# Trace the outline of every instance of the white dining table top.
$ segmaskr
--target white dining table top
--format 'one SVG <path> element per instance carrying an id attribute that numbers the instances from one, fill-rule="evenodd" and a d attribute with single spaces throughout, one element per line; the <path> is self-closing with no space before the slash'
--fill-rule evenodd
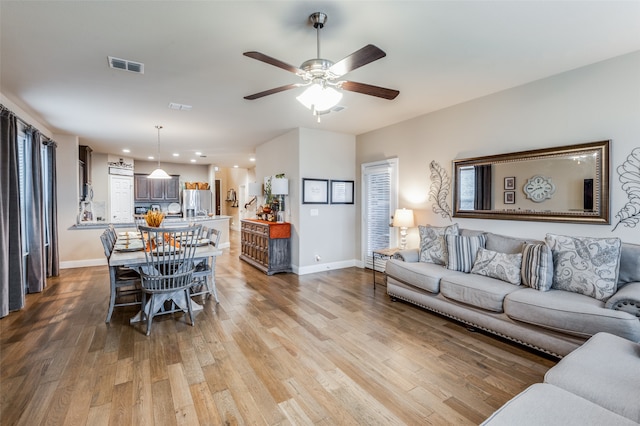
<path id="1" fill-rule="evenodd" d="M 137 251 L 120 251 L 114 250 L 109 259 L 109 266 L 125 266 L 132 267 L 145 265 L 146 263 L 145 253 L 141 250 Z M 197 248 L 193 259 L 203 259 L 221 255 L 223 251 L 210 244 L 208 244 Z"/>

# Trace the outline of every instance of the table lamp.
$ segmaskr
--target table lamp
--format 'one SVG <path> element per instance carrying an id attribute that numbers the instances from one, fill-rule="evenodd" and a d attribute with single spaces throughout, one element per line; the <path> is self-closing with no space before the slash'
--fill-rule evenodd
<path id="1" fill-rule="evenodd" d="M 392 226 L 400 228 L 401 241 L 400 245 L 400 249 L 403 250 L 406 248 L 406 244 L 407 228 L 415 226 L 413 210 L 404 208 L 402 209 L 396 209 L 393 218 Z"/>

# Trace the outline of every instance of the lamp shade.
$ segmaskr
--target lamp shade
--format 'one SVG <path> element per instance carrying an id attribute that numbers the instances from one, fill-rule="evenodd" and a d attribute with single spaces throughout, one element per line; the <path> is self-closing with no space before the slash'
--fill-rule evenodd
<path id="1" fill-rule="evenodd" d="M 296 99 L 307 108 L 313 110 L 322 112 L 330 109 L 338 104 L 342 98 L 342 93 L 331 87 L 324 87 L 319 84 L 312 84 L 300 95 Z"/>
<path id="2" fill-rule="evenodd" d="M 260 183 L 252 182 L 248 184 L 248 195 L 251 196 L 258 196 L 262 195 L 262 186 Z"/>
<path id="3" fill-rule="evenodd" d="M 152 179 L 171 179 L 171 176 L 166 173 L 165 171 L 160 168 L 156 168 L 152 173 L 147 176 L 147 178 Z"/>
<path id="4" fill-rule="evenodd" d="M 396 209 L 394 214 L 393 221 L 393 227 L 400 227 L 409 228 L 415 226 L 413 210 L 404 208 L 402 209 Z"/>
<path id="5" fill-rule="evenodd" d="M 272 178 L 271 183 L 272 194 L 277 195 L 288 195 L 288 179 L 284 178 Z"/>

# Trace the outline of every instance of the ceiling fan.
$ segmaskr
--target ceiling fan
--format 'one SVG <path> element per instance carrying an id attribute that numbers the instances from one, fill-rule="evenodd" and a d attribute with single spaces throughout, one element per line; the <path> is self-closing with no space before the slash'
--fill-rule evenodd
<path id="1" fill-rule="evenodd" d="M 245 96 L 244 99 L 253 100 L 284 91 L 300 87 L 309 87 L 297 99 L 317 116 L 329 112 L 340 100 L 342 96 L 341 90 L 355 92 L 390 100 L 395 99 L 400 91 L 357 82 L 340 80 L 342 76 L 354 70 L 386 56 L 386 53 L 374 45 L 370 44 L 360 49 L 336 63 L 326 59 L 322 59 L 320 55 L 320 31 L 324 26 L 327 20 L 327 14 L 320 12 L 315 12 L 308 17 L 317 32 L 317 57 L 303 62 L 300 67 L 296 67 L 256 51 L 243 52 L 243 55 L 286 70 L 302 78 L 303 82 L 290 84 Z"/>

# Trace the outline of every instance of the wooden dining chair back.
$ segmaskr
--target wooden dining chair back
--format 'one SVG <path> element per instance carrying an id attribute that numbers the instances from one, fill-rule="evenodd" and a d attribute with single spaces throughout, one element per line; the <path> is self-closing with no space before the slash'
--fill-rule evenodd
<path id="1" fill-rule="evenodd" d="M 207 259 L 197 264 L 193 275 L 194 281 L 194 285 L 192 288 L 192 296 L 204 296 L 208 298 L 212 294 L 217 304 L 219 302 L 215 280 L 215 274 L 216 256 L 213 256 L 209 259 Z M 214 247 L 219 248 L 219 242 L 222 231 L 214 228 L 207 229 L 209 244 L 213 245 Z"/>
<path id="2" fill-rule="evenodd" d="M 160 308 L 159 304 L 176 297 L 185 299 L 191 325 L 194 325 L 194 320 L 190 296 L 190 288 L 193 284 L 194 257 L 201 230 L 201 225 L 187 227 L 171 228 L 156 228 L 144 226 L 138 226 L 142 235 L 146 262 L 141 271 L 141 277 L 143 296 L 143 316 L 147 321 L 147 330 L 145 334 L 149 335 L 153 318 Z"/>
<path id="3" fill-rule="evenodd" d="M 142 306 L 142 299 L 140 275 L 136 271 L 126 268 L 115 266 L 108 266 L 109 270 L 110 290 L 109 304 L 105 322 L 109 324 L 115 307 L 134 306 Z M 108 264 L 115 245 L 115 240 L 112 241 L 109 230 L 105 230 L 100 237 Z"/>

